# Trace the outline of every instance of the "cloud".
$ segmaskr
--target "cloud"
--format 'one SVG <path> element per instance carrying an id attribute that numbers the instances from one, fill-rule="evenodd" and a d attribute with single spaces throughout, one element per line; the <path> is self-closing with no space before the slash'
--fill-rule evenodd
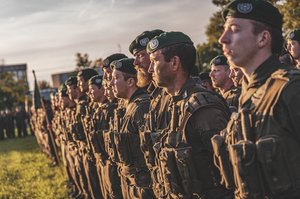
<path id="1" fill-rule="evenodd" d="M 119 51 L 118 45 L 120 45 L 122 52 L 129 55 L 128 48 L 131 41 L 139 34 L 145 30 L 149 30 L 159 28 L 168 31 L 174 30 L 183 31 L 191 37 L 195 44 L 205 41 L 205 26 L 207 25 L 209 17 L 217 10 L 209 1 L 189 0 L 184 1 L 170 0 L 96 0 L 79 0 L 75 1 L 71 0 L 30 0 L 22 1 L 12 0 L 8 1 L 4 0 L 0 0 L 0 6 L 4 8 L 0 14 L 0 21 L 2 29 L 0 54 L 2 58 L 6 59 L 8 63 L 28 63 L 29 69 L 35 68 L 44 74 L 43 78 L 50 81 L 50 74 L 72 69 L 73 65 L 75 65 L 74 56 L 76 52 L 81 52 L 88 53 L 92 59 L 101 57 L 103 58 L 111 54 Z"/>

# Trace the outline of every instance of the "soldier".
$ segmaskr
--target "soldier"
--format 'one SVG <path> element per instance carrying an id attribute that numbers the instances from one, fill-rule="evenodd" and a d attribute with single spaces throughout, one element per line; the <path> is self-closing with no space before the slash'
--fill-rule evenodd
<path id="1" fill-rule="evenodd" d="M 292 56 L 295 62 L 296 68 L 300 69 L 300 29 L 296 29 L 292 31 L 291 31 L 288 36 L 287 41 L 287 49 L 288 51 Z"/>
<path id="2" fill-rule="evenodd" d="M 215 58 L 211 60 L 210 65 L 211 69 L 210 76 L 211 77 L 214 88 L 218 89 L 220 93 L 227 102 L 232 112 L 236 110 L 237 110 L 238 105 L 238 101 L 240 94 L 240 89 L 234 86 L 232 79 L 229 76 L 231 71 L 227 61 L 227 58 L 223 55 L 219 55 L 215 57 Z"/>
<path id="3" fill-rule="evenodd" d="M 268 1 L 236 0 L 228 4 L 222 12 L 223 17 L 225 21 L 224 30 L 219 40 L 223 47 L 224 53 L 231 64 L 240 68 L 244 74 L 242 85 L 242 91 L 239 104 L 239 112 L 233 115 L 227 127 L 228 131 L 226 139 L 236 185 L 236 198 L 251 199 L 255 198 L 284 199 L 293 199 L 300 198 L 300 174 L 299 170 L 300 164 L 300 122 L 300 115 L 296 107 L 300 107 L 300 77 L 299 71 L 281 64 L 278 58 L 283 46 L 282 25 L 282 14 Z"/>
<path id="4" fill-rule="evenodd" d="M 143 88 L 138 88 L 136 84 L 137 81 L 136 74 L 133 63 L 135 59 L 125 58 L 112 63 L 113 71 L 112 75 L 113 79 L 113 87 L 115 95 L 119 98 L 124 99 L 125 106 L 126 108 L 122 122 L 120 126 L 121 127 L 119 132 L 115 133 L 114 139 L 119 159 L 118 163 L 119 169 L 119 173 L 121 177 L 121 181 L 123 197 L 128 199 L 139 198 L 153 198 L 153 193 L 151 187 L 151 183 L 150 174 L 145 162 L 140 146 L 140 142 L 139 133 L 140 129 L 144 124 L 144 115 L 148 112 L 150 100 L 148 95 Z"/>
<path id="5" fill-rule="evenodd" d="M 76 85 L 78 84 L 77 77 L 69 77 L 65 83 L 67 87 L 68 93 L 70 100 L 73 100 L 76 104 L 75 110 L 74 112 L 72 111 L 73 114 L 71 119 L 70 130 L 74 142 L 70 143 L 69 147 L 72 154 L 74 158 L 74 162 L 77 178 L 80 181 L 76 183 L 80 186 L 80 191 L 81 197 L 86 198 L 91 197 L 89 191 L 87 181 L 87 177 L 86 177 L 84 168 L 83 161 L 84 152 L 86 149 L 84 144 L 86 139 L 83 130 L 83 128 L 80 115 L 78 117 L 78 111 L 80 114 L 80 110 L 77 109 L 77 105 L 79 106 L 84 103 L 86 99 L 86 95 L 80 91 L 79 87 Z"/>
<path id="6" fill-rule="evenodd" d="M 167 92 L 171 97 L 171 121 L 166 136 L 162 138 L 160 142 L 154 145 L 155 151 L 159 160 L 159 172 L 163 181 L 162 194 L 161 198 L 208 198 L 212 199 L 219 198 L 230 198 L 230 192 L 220 185 L 220 178 L 218 170 L 214 167 L 213 160 L 212 149 L 210 143 L 210 138 L 220 130 L 225 127 L 229 116 L 229 111 L 224 100 L 217 93 L 209 91 L 197 85 L 190 76 L 193 69 L 196 57 L 196 50 L 190 38 L 182 32 L 166 32 L 152 39 L 147 46 L 147 51 L 150 55 L 151 64 L 149 69 L 153 70 L 153 78 L 158 86 L 165 88 Z"/>
<path id="7" fill-rule="evenodd" d="M 102 68 L 103 72 L 103 79 L 104 79 L 110 82 L 112 77 L 111 78 L 112 74 L 112 70 L 110 66 L 110 65 L 113 61 L 118 60 L 123 58 L 127 58 L 127 56 L 121 53 L 116 53 L 114 54 L 113 54 L 109 56 L 103 60 Z"/>
<path id="8" fill-rule="evenodd" d="M 88 82 L 92 77 L 98 74 L 96 70 L 90 68 L 86 68 L 78 72 L 77 77 L 77 86 L 79 87 L 81 95 L 77 103 L 76 116 L 78 123 L 80 127 L 78 130 L 82 135 L 82 139 L 79 140 L 80 150 L 82 154 L 84 169 L 88 184 L 89 194 L 92 198 L 102 198 L 102 194 L 100 188 L 100 183 L 98 178 L 97 171 L 95 164 L 96 164 L 95 158 L 92 149 L 91 142 L 87 124 L 90 122 L 91 118 L 90 118 L 94 111 L 93 107 L 89 104 L 90 100 L 87 95 L 89 91 L 89 87 Z"/>
<path id="9" fill-rule="evenodd" d="M 157 198 L 161 195 L 159 191 L 162 184 L 159 180 L 157 172 L 157 167 L 155 163 L 155 154 L 153 150 L 153 146 L 158 139 L 163 136 L 164 129 L 168 127 L 170 118 L 170 114 L 168 108 L 170 98 L 167 94 L 163 88 L 159 88 L 153 80 L 152 77 L 153 71 L 149 70 L 150 62 L 149 54 L 146 51 L 146 47 L 149 41 L 156 36 L 157 36 L 164 32 L 160 30 L 153 30 L 151 31 L 145 31 L 139 35 L 134 39 L 130 45 L 129 50 L 135 57 L 134 65 L 137 72 L 137 85 L 140 87 L 146 87 L 151 99 L 149 111 L 146 118 L 146 122 L 145 126 L 140 133 L 141 142 L 141 146 L 147 166 L 151 173 L 152 185 L 154 193 Z"/>
<path id="10" fill-rule="evenodd" d="M 107 159 L 102 162 L 101 179 L 102 191 L 104 198 L 108 199 L 123 198 L 121 189 L 121 185 L 120 178 L 118 174 L 118 168 L 117 163 L 118 161 L 117 156 L 116 149 L 113 137 L 114 133 L 114 112 L 118 113 L 118 110 L 122 110 L 122 107 L 118 107 L 121 109 L 117 109 L 118 103 L 117 98 L 115 97 L 111 86 L 110 86 L 112 74 L 112 70 L 110 66 L 111 63 L 118 60 L 123 58 L 127 58 L 127 56 L 123 54 L 116 53 L 109 56 L 103 61 L 103 69 L 104 73 L 103 80 L 104 95 L 106 96 L 107 100 L 101 107 L 101 112 L 98 116 L 96 125 L 100 134 L 101 132 L 104 140 L 104 145 L 105 151 L 107 155 Z M 117 121 L 119 121 L 123 115 L 116 114 Z M 118 127 L 115 128 L 118 129 Z"/>

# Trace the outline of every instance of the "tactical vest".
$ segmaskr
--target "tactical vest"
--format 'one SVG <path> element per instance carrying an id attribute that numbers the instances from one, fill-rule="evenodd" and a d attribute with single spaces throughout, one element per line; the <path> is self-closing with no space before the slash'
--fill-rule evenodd
<path id="1" fill-rule="evenodd" d="M 174 198 L 199 198 L 204 197 L 206 189 L 215 189 L 215 195 L 219 195 L 222 191 L 218 189 L 220 185 L 216 177 L 218 172 L 216 168 L 215 169 L 211 168 L 212 162 L 210 164 L 208 154 L 198 154 L 195 156 L 195 152 L 192 147 L 188 142 L 186 138 L 185 131 L 186 126 L 193 113 L 203 108 L 216 108 L 229 115 L 229 110 L 223 98 L 217 94 L 198 87 L 194 87 L 183 94 L 183 98 L 176 103 L 172 103 L 172 121 L 170 125 L 170 129 L 167 136 L 163 141 L 163 145 L 155 145 L 154 147 L 159 160 L 159 171 L 163 185 L 162 195 L 161 198 L 167 197 Z M 212 176 L 207 179 L 201 179 L 199 172 L 200 170 L 207 173 Z M 195 167 L 196 163 L 202 167 L 200 168 Z M 175 117 L 179 114 L 181 117 L 177 118 Z M 210 187 L 204 187 L 204 183 Z M 178 127 L 177 124 L 181 124 Z"/>
<path id="2" fill-rule="evenodd" d="M 300 72 L 295 70 L 276 70 L 267 81 L 252 93 L 249 93 L 252 102 L 242 108 L 239 112 L 232 115 L 232 118 L 228 125 L 227 130 L 228 134 L 226 140 L 228 146 L 229 156 L 233 170 L 236 189 L 236 194 L 237 198 L 248 199 L 263 199 L 266 195 L 270 198 L 280 198 L 280 195 L 288 192 L 300 195 L 300 152 L 300 141 L 296 138 L 278 121 L 272 117 L 278 101 L 283 90 L 293 82 L 300 80 Z"/>

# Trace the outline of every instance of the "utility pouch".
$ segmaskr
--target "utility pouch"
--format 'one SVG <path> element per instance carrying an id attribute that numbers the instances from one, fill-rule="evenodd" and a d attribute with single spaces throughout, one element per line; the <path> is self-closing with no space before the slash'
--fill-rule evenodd
<path id="1" fill-rule="evenodd" d="M 129 140 L 129 135 L 128 133 L 114 132 L 114 139 L 118 156 L 119 163 L 127 164 L 132 164 L 132 161 L 130 157 Z"/>
<path id="2" fill-rule="evenodd" d="M 284 157 L 285 146 L 282 141 L 278 137 L 274 135 L 269 135 L 271 136 L 266 136 L 261 138 L 256 142 L 258 159 L 261 164 L 263 170 L 264 176 L 268 184 L 268 186 L 272 192 L 274 194 L 288 190 L 292 187 L 292 181 L 289 172 L 287 161 L 285 155 Z"/>
<path id="3" fill-rule="evenodd" d="M 211 139 L 211 141 L 214 153 L 214 160 L 215 166 L 219 169 L 221 176 L 221 184 L 226 185 L 224 186 L 228 189 L 233 189 L 234 187 L 234 183 L 232 167 L 229 160 L 229 154 L 226 145 L 224 137 L 220 135 L 214 135 Z"/>
<path id="4" fill-rule="evenodd" d="M 161 165 L 161 172 L 165 190 L 166 194 L 175 195 L 179 196 L 179 195 L 183 196 L 184 192 L 182 188 L 181 180 L 179 172 L 177 166 L 176 162 L 174 149 L 170 148 L 162 148 L 160 152 L 159 157 Z"/>
<path id="5" fill-rule="evenodd" d="M 116 146 L 114 140 L 114 133 L 110 131 L 103 131 L 103 135 L 104 139 L 105 150 L 110 158 L 113 162 L 119 162 Z"/>
<path id="6" fill-rule="evenodd" d="M 234 175 L 237 187 L 238 194 L 240 198 L 263 199 L 264 197 L 263 183 L 262 182 L 261 175 L 259 172 L 258 166 L 256 158 L 256 145 L 249 141 L 241 140 L 237 144 L 229 145 L 229 153 L 233 168 Z"/>
<path id="7" fill-rule="evenodd" d="M 146 166 L 144 156 L 142 150 L 141 152 L 140 141 L 140 135 L 135 133 L 125 133 L 128 134 L 128 143 L 127 143 L 129 154 L 128 152 L 130 163 L 134 164 L 134 167 L 139 168 L 145 168 Z"/>
<path id="8" fill-rule="evenodd" d="M 181 183 L 184 190 L 184 197 L 187 198 L 194 198 L 191 196 L 201 196 L 202 186 L 201 182 L 197 179 L 197 175 L 192 158 L 192 149 L 191 145 L 186 147 L 176 148 L 175 151 L 175 158 L 177 166 L 177 168 L 181 178 Z"/>
<path id="9" fill-rule="evenodd" d="M 148 167 L 150 168 L 155 165 L 155 154 L 153 148 L 152 149 L 153 145 L 151 135 L 151 131 L 144 131 L 140 133 L 140 140 L 141 150 L 143 151 L 144 157 L 145 160 Z"/>

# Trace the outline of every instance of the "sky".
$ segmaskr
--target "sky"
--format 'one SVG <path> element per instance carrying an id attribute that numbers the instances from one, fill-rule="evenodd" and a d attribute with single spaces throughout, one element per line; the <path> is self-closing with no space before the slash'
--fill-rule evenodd
<path id="1" fill-rule="evenodd" d="M 0 61 L 5 64 L 12 64 L 27 63 L 28 69 L 28 77 L 31 90 L 33 87 L 33 76 L 31 71 L 35 69 L 38 80 L 44 80 L 49 81 L 52 85 L 51 74 L 75 70 L 75 54 L 79 52 L 88 54 L 90 59 L 93 60 L 100 58 L 105 58 L 113 53 L 122 52 L 128 56 L 133 57 L 128 50 L 129 44 L 133 41 L 136 36 L 146 30 L 159 29 L 167 31 L 181 31 L 190 36 L 195 45 L 206 41 L 205 30 L 210 18 L 219 8 L 212 4 L 211 0 L 25 0 L 0 0 L 0 22 L 1 26 L 0 37 Z"/>

